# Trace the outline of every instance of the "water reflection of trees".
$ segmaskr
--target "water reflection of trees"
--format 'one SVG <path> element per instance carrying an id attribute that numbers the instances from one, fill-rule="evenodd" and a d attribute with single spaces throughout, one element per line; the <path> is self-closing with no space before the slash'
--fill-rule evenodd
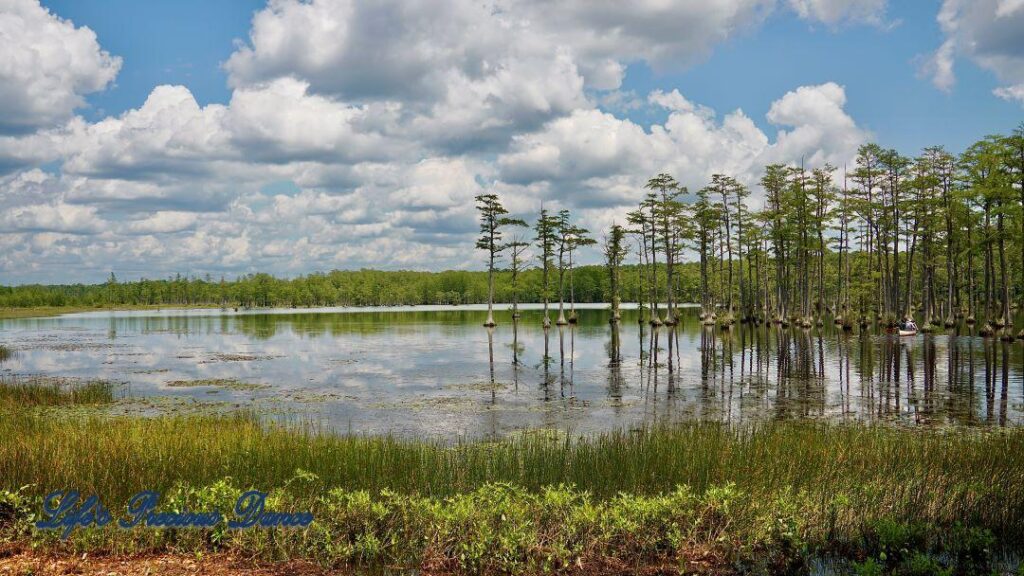
<path id="1" fill-rule="evenodd" d="M 749 418 L 854 418 L 922 424 L 1004 425 L 1019 423 L 1024 385 L 1024 353 L 1019 345 L 969 335 L 924 335 L 914 338 L 872 333 L 854 334 L 827 327 L 807 329 L 740 325 L 726 331 L 694 322 L 683 323 L 680 328 L 639 328 L 638 377 L 643 393 L 670 395 L 688 382 L 679 380 L 679 350 L 685 346 L 680 335 L 696 332 L 690 342 L 697 348 L 695 356 L 699 359 L 698 383 L 690 383 L 697 393 L 685 405 L 689 416 L 727 421 Z"/>

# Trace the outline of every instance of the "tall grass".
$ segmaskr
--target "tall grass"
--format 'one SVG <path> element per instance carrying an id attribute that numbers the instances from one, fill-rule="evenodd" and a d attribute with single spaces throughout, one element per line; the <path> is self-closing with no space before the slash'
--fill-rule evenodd
<path id="1" fill-rule="evenodd" d="M 23 408 L 43 406 L 91 405 L 112 403 L 114 399 L 114 384 L 106 381 L 80 381 L 68 379 L 47 377 L 35 377 L 1 376 L 0 381 L 0 408 Z"/>
<path id="2" fill-rule="evenodd" d="M 317 481 L 302 484 L 310 495 L 329 489 L 391 491 L 437 498 L 468 492 L 490 483 L 509 483 L 533 492 L 564 483 L 602 499 L 621 493 L 648 495 L 668 493 L 683 485 L 700 494 L 713 487 L 731 485 L 754 500 L 768 501 L 798 493 L 805 503 L 804 513 L 813 525 L 833 530 L 884 517 L 949 525 L 961 520 L 1015 538 L 1024 537 L 1024 431 L 923 430 L 861 425 L 769 423 L 732 428 L 711 423 L 691 423 L 639 432 L 614 432 L 587 439 L 553 439 L 532 435 L 502 441 L 449 444 L 382 437 L 336 436 L 308 427 L 266 426 L 250 415 L 125 418 L 83 417 L 59 419 L 28 413 L 7 413 L 0 420 L 0 490 L 30 485 L 39 493 L 59 488 L 75 488 L 119 503 L 143 488 L 165 492 L 177 485 L 206 486 L 229 476 L 238 486 L 270 490 L 286 486 L 299 470 L 314 474 Z"/>
<path id="3" fill-rule="evenodd" d="M 693 423 L 579 439 L 531 434 L 496 442 L 451 443 L 328 434 L 310 426 L 267 425 L 250 413 L 143 418 L 66 415 L 0 408 L 0 539 L 64 551 L 171 552 L 192 554 L 227 549 L 251 558 L 274 559 L 299 556 L 327 565 L 418 568 L 445 573 L 524 573 L 622 571 L 624 566 L 668 566 L 671 570 L 727 573 L 740 567 L 767 573 L 805 571 L 809 555 L 828 554 L 885 566 L 887 570 L 956 567 L 962 573 L 990 573 L 995 541 L 1018 549 L 1024 535 L 1024 430 L 928 430 L 858 425 L 771 422 L 739 427 Z M 230 510 L 235 498 L 248 487 L 270 492 L 274 510 L 310 510 L 317 520 L 306 530 L 136 530 L 80 529 L 64 544 L 52 534 L 32 532 L 29 520 L 41 507 L 41 495 L 60 488 L 95 493 L 114 511 L 141 489 L 158 490 L 168 510 Z"/>

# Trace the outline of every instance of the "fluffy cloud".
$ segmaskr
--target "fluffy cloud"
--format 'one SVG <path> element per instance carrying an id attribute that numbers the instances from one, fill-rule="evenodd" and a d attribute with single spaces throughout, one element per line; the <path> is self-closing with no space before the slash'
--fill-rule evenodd
<path id="1" fill-rule="evenodd" d="M 788 93 L 770 107 L 767 118 L 771 124 L 785 128 L 779 130 L 776 141 L 767 159 L 776 162 L 792 162 L 801 157 L 809 166 L 818 166 L 828 163 L 838 166 L 852 159 L 858 146 L 868 140 L 868 134 L 856 126 L 856 122 L 844 111 L 846 100 L 845 90 L 834 82 L 821 85 L 801 87 Z"/>
<path id="2" fill-rule="evenodd" d="M 35 262 L 62 262 L 60 270 L 125 268 L 158 274 L 183 268 L 220 274 L 257 270 L 291 273 L 338 267 L 389 266 L 474 267 L 472 241 L 476 226 L 473 196 L 489 190 L 501 194 L 511 211 L 529 217 L 541 202 L 572 209 L 595 231 L 621 215 L 641 197 L 644 180 L 660 170 L 674 173 L 693 191 L 716 172 L 732 173 L 754 187 L 765 162 L 806 159 L 809 165 L 849 160 L 866 135 L 844 111 L 845 92 L 832 83 L 795 89 L 771 104 L 766 120 L 780 128 L 773 140 L 739 109 L 721 116 L 675 91 L 650 93 L 646 105 L 666 109 L 666 121 L 648 127 L 595 108 L 582 108 L 546 123 L 539 130 L 515 136 L 509 148 L 497 155 L 421 155 L 427 147 L 409 156 L 365 161 L 338 155 L 276 164 L 245 156 L 239 143 L 255 141 L 234 132 L 231 105 L 212 111 L 197 107 L 178 89 L 163 90 L 139 109 L 106 121 L 121 123 L 110 133 L 140 139 L 135 145 L 117 144 L 124 156 L 103 152 L 105 145 L 72 157 L 76 163 L 59 176 L 33 170 L 9 177 L 0 185 L 7 218 L 0 222 L 0 230 L 32 246 Z M 177 120 L 149 120 L 143 125 L 134 124 L 156 110 L 169 111 Z M 141 136 L 151 129 L 161 141 L 178 143 L 146 148 Z M 264 189 L 268 182 L 289 182 L 279 193 Z M 10 274 L 17 265 L 7 257 L 0 264 Z M 91 134 L 90 147 L 106 141 Z M 206 170 L 186 169 L 194 163 Z"/>
<path id="3" fill-rule="evenodd" d="M 804 19 L 820 21 L 832 25 L 844 21 L 855 21 L 879 24 L 884 21 L 887 5 L 887 0 L 788 0 L 789 5 Z"/>
<path id="4" fill-rule="evenodd" d="M 33 232 L 37 233 L 58 232 L 73 234 L 95 234 L 103 229 L 103 223 L 94 207 L 74 204 L 69 204 L 57 178 L 40 170 L 31 170 L 0 181 L 0 205 L 2 212 L 0 219 L 0 232 Z"/>
<path id="5" fill-rule="evenodd" d="M 501 142 L 512 132 L 530 129 L 586 103 L 583 91 L 584 82 L 572 51 L 554 42 L 521 16 L 504 12 L 502 6 L 468 0 L 428 3 L 388 0 L 381 2 L 357 2 L 353 0 L 320 0 L 313 2 L 275 1 L 254 16 L 249 45 L 241 47 L 225 64 L 232 85 L 239 90 L 289 77 L 303 81 L 312 94 L 379 107 L 377 122 L 399 122 L 427 141 L 460 149 Z"/>
<path id="6" fill-rule="evenodd" d="M 542 77 L 559 72 L 543 70 L 559 47 L 571 52 L 593 87 L 617 88 L 624 71 L 622 60 L 644 59 L 660 63 L 681 59 L 689 61 L 741 28 L 759 21 L 774 5 L 774 0 L 717 0 L 710 2 L 666 2 L 654 0 L 630 3 L 573 1 L 552 3 L 541 0 L 460 0 L 426 3 L 391 0 L 368 3 L 351 0 L 317 0 L 313 2 L 274 0 L 254 17 L 249 46 L 244 46 L 225 63 L 235 87 L 293 74 L 309 81 L 314 91 L 335 94 L 354 100 L 398 99 L 409 103 L 445 99 L 466 85 L 494 85 L 495 77 L 528 69 Z M 529 84 L 533 75 L 516 76 Z M 504 92 L 493 93 L 500 100 Z"/>
<path id="7" fill-rule="evenodd" d="M 603 90 L 619 88 L 628 62 L 643 60 L 657 67 L 681 67 L 703 58 L 713 46 L 762 22 L 777 6 L 778 0 L 723 0 L 670 2 L 647 0 L 626 3 L 609 0 L 552 2 L 545 0 L 452 0 L 426 3 L 389 0 L 367 3 L 354 0 L 271 0 L 267 8 L 254 15 L 249 41 L 225 62 L 232 84 L 237 87 L 287 76 L 299 77 L 309 82 L 314 92 L 334 94 L 353 101 L 394 100 L 410 103 L 448 100 L 469 85 L 479 91 L 500 86 L 499 76 L 510 75 L 528 91 L 572 89 L 576 71 L 560 70 L 560 64 L 549 57 L 561 50 L 568 54 L 588 87 Z M 785 5 L 807 20 L 834 24 L 851 21 L 881 22 L 888 0 L 789 0 Z M 500 89 L 487 92 L 498 101 L 511 95 Z"/>
<path id="8" fill-rule="evenodd" d="M 87 27 L 76 28 L 73 23 L 59 18 L 40 6 L 38 0 L 0 0 L 0 82 L 0 134 L 16 134 L 54 126 L 70 118 L 74 109 L 84 105 L 83 96 L 103 89 L 113 81 L 121 65 L 121 60 L 100 49 L 94 33 Z"/>
<path id="9" fill-rule="evenodd" d="M 497 191 L 514 214 L 531 215 L 542 201 L 573 209 L 592 230 L 601 229 L 641 198 L 643 182 L 652 174 L 667 170 L 696 190 L 715 172 L 728 172 L 755 186 L 764 162 L 806 160 L 810 164 L 845 162 L 867 136 L 846 113 L 844 88 L 832 83 L 797 88 L 773 103 L 765 119 L 777 128 L 773 139 L 740 109 L 721 115 L 674 90 L 643 95 L 620 89 L 627 66 L 641 60 L 656 68 L 685 66 L 704 57 L 716 44 L 758 24 L 781 5 L 814 22 L 881 21 L 885 2 L 730 0 L 633 3 L 525 0 L 452 0 L 436 3 L 273 0 L 254 17 L 249 40 L 224 63 L 233 92 L 229 102 L 200 105 L 186 86 L 157 86 L 138 107 L 93 123 L 70 116 L 77 100 L 33 132 L 0 136 L 0 205 L 0 269 L 7 277 L 58 280 L 64 276 L 92 278 L 113 268 L 151 276 L 179 270 L 217 274 L 264 270 L 282 274 L 351 267 L 474 267 L 475 194 Z M 109 60 L 104 83 L 79 83 L 70 93 L 76 98 L 111 81 L 120 62 L 100 51 L 88 29 L 76 29 L 35 5 L 64 32 L 87 35 L 96 53 Z M 625 110 L 664 116 L 662 123 L 644 126 L 620 115 Z"/>
<path id="10" fill-rule="evenodd" d="M 544 131 L 518 138 L 509 152 L 498 159 L 503 181 L 524 187 L 522 194 L 550 193 L 579 206 L 597 208 L 635 204 L 644 181 L 652 174 L 669 171 L 692 190 L 702 187 L 715 172 L 732 174 L 754 187 L 765 163 L 805 161 L 810 166 L 849 161 L 867 136 L 844 111 L 845 91 L 840 85 L 829 83 L 802 87 L 788 93 L 772 104 L 766 120 L 780 128 L 774 143 L 739 109 L 718 119 L 713 110 L 690 102 L 677 91 L 651 93 L 649 101 L 670 111 L 666 121 L 647 130 L 632 122 L 597 110 L 577 111 L 570 117 L 551 122 Z"/>
<path id="11" fill-rule="evenodd" d="M 191 229 L 196 225 L 197 217 L 196 213 L 176 211 L 158 211 L 143 219 L 132 222 L 126 227 L 130 233 L 143 234 L 163 234 L 179 232 Z"/>
<path id="12" fill-rule="evenodd" d="M 141 107 L 87 126 L 82 132 L 71 137 L 74 143 L 64 167 L 66 173 L 100 177 L 109 175 L 132 179 L 170 171 L 181 172 L 205 172 L 211 164 L 207 162 L 221 159 L 226 142 L 225 134 L 219 129 L 226 108 L 215 104 L 201 109 L 188 89 L 182 86 L 157 86 Z"/>
<path id="13" fill-rule="evenodd" d="M 993 90 L 996 96 L 1009 100 L 1015 100 L 1024 104 L 1024 35 L 1020 34 L 1024 27 L 1024 2 L 1017 0 L 945 0 L 937 18 L 946 38 L 931 58 L 926 61 L 923 70 L 938 88 L 949 91 L 955 83 L 954 63 L 956 56 L 962 55 L 993 72 L 1003 85 Z"/>

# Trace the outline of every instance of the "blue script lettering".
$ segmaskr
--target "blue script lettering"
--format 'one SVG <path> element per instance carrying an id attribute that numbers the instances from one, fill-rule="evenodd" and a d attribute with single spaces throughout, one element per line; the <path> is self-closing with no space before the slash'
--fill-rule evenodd
<path id="1" fill-rule="evenodd" d="M 62 530 L 61 538 L 66 540 L 76 528 L 92 526 L 102 527 L 112 522 L 113 517 L 96 495 L 82 500 L 80 493 L 72 490 L 63 491 L 59 490 L 47 495 L 43 503 L 43 511 L 47 519 L 36 522 L 37 529 Z M 211 528 L 224 522 L 224 517 L 220 511 L 193 512 L 187 509 L 180 511 L 157 511 L 161 494 L 154 491 L 143 491 L 134 495 L 127 503 L 127 517 L 120 518 L 117 523 L 120 528 L 130 529 L 142 526 L 157 528 Z M 313 522 L 312 512 L 282 513 L 266 509 L 266 493 L 250 489 L 235 501 L 234 512 L 235 518 L 227 523 L 230 528 L 273 527 L 304 528 Z"/>
<path id="2" fill-rule="evenodd" d="M 155 509 L 159 498 L 159 494 L 153 491 L 144 491 L 138 493 L 130 499 L 127 506 L 127 510 L 130 517 L 129 519 L 123 519 L 119 521 L 119 526 L 124 529 L 133 528 L 137 526 L 146 519 L 149 513 Z"/>
<path id="3" fill-rule="evenodd" d="M 210 528 L 222 522 L 223 518 L 219 511 L 204 512 L 194 513 L 188 510 L 177 512 L 157 512 L 156 508 L 159 500 L 159 494 L 152 491 L 145 491 L 137 494 L 130 499 L 127 506 L 127 510 L 130 517 L 119 521 L 119 527 L 127 529 L 142 525 L 149 527 L 167 527 L 184 528 L 188 527 L 201 528 Z"/>
<path id="4" fill-rule="evenodd" d="M 230 528 L 236 529 L 241 528 L 249 528 L 258 525 L 262 527 L 306 527 L 314 520 L 311 512 L 287 513 L 273 512 L 265 510 L 266 493 L 254 490 L 250 490 L 242 495 L 236 502 L 234 509 L 234 514 L 238 519 L 230 520 L 228 524 Z"/>
<path id="5" fill-rule="evenodd" d="M 79 492 L 71 490 L 67 491 L 58 490 L 50 493 L 45 498 L 43 504 L 43 512 L 49 519 L 37 521 L 36 529 L 63 529 L 60 539 L 67 539 L 76 527 L 84 528 L 93 525 L 100 528 L 111 522 L 112 517 L 96 495 L 91 496 L 80 502 L 81 498 Z"/>

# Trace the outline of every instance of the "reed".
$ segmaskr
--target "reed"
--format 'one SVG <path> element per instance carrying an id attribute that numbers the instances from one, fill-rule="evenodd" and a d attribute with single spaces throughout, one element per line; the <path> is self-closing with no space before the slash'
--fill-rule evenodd
<path id="1" fill-rule="evenodd" d="M 201 553 L 226 550 L 265 560 L 299 556 L 326 565 L 427 567 L 445 573 L 545 573 L 552 570 L 583 572 L 611 562 L 670 566 L 685 572 L 695 560 L 724 573 L 740 565 L 784 572 L 816 555 L 836 554 L 847 562 L 881 563 L 893 570 L 904 564 L 991 567 L 997 542 L 1012 548 L 1024 538 L 1024 430 L 912 429 L 856 424 L 768 422 L 735 427 L 696 422 L 582 438 L 536 433 L 498 441 L 449 442 L 332 434 L 309 424 L 269 424 L 252 413 L 136 418 L 8 409 L 0 411 L 0 509 L 23 520 L 39 510 L 42 495 L 58 488 L 98 494 L 114 510 L 144 488 L 160 492 L 175 509 L 230 511 L 233 498 L 249 487 L 269 492 L 276 507 L 312 511 L 317 521 L 303 532 L 81 529 L 66 543 L 51 535 L 0 525 L 0 540 L 66 551 Z"/>
<path id="2" fill-rule="evenodd" d="M 1024 431 L 926 430 L 852 424 L 800 423 L 767 423 L 738 427 L 707 423 L 689 423 L 634 432 L 615 432 L 584 439 L 534 434 L 496 442 L 464 441 L 455 443 L 330 434 L 311 426 L 265 424 L 251 414 L 141 418 L 88 416 L 59 418 L 21 410 L 0 419 L 0 489 L 33 485 L 39 492 L 68 486 L 119 501 L 142 489 L 168 490 L 178 484 L 204 486 L 229 476 L 236 484 L 267 490 L 283 487 L 302 469 L 319 479 L 310 489 L 385 490 L 436 497 L 468 492 L 490 483 L 510 483 L 533 492 L 554 485 L 572 485 L 602 499 L 620 493 L 651 495 L 670 492 L 682 484 L 701 494 L 711 487 L 731 484 L 750 496 L 769 500 L 785 493 L 804 493 L 814 505 L 805 511 L 819 521 L 840 525 L 893 515 L 905 520 L 949 524 L 962 519 L 1007 535 L 1024 536 Z M 6 393 L 41 404 L 57 401 L 56 392 L 15 387 Z M 106 387 L 88 393 L 105 399 Z"/>
<path id="3" fill-rule="evenodd" d="M 105 381 L 80 381 L 69 379 L 46 377 L 26 377 L 7 375 L 0 377 L 0 408 L 23 408 L 47 406 L 87 405 L 108 404 L 114 401 L 115 384 Z"/>

